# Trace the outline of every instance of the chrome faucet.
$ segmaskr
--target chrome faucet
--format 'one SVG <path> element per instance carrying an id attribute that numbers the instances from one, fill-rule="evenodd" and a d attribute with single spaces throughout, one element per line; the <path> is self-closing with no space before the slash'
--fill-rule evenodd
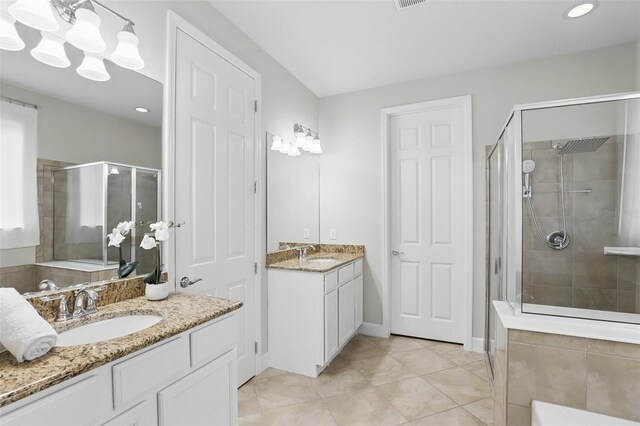
<path id="1" fill-rule="evenodd" d="M 42 291 L 51 290 L 56 291 L 54 290 L 59 290 L 59 288 L 55 283 L 55 282 L 49 279 L 44 279 L 46 280 L 43 280 L 39 283 L 38 288 Z"/>
<path id="2" fill-rule="evenodd" d="M 311 245 L 304 245 L 306 246 L 295 247 L 295 248 L 298 252 L 298 258 L 300 262 L 305 262 L 307 258 L 308 253 L 308 249 L 314 250 L 315 252 L 315 246 Z"/>
<path id="3" fill-rule="evenodd" d="M 41 300 L 46 302 L 60 300 L 58 311 L 58 316 L 56 321 L 66 321 L 72 317 L 69 311 L 65 295 L 61 294 L 56 296 L 47 296 L 41 297 Z"/>
<path id="4" fill-rule="evenodd" d="M 74 292 L 74 294 L 76 297 L 74 305 L 73 318 L 78 318 L 97 312 L 96 301 L 100 300 L 99 299 L 98 291 L 102 290 L 102 288 L 96 289 L 89 287 L 85 286 Z"/>

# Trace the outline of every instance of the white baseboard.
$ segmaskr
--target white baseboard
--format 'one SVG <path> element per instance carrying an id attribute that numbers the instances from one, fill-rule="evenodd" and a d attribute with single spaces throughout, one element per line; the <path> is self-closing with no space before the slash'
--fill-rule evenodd
<path id="1" fill-rule="evenodd" d="M 472 346 L 471 350 L 474 352 L 484 352 L 484 338 L 472 337 Z"/>
<path id="2" fill-rule="evenodd" d="M 373 323 L 364 322 L 360 327 L 357 334 L 360 334 L 374 337 L 387 338 L 390 336 L 385 333 L 382 325 Z"/>

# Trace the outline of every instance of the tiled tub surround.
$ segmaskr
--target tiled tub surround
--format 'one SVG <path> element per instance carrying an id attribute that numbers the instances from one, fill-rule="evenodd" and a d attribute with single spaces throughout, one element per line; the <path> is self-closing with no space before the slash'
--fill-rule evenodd
<path id="1" fill-rule="evenodd" d="M 591 189 L 592 193 L 579 193 L 565 192 L 565 201 L 568 233 L 571 239 L 570 245 L 564 250 L 551 249 L 537 236 L 526 198 L 523 202 L 523 302 L 528 303 L 631 313 L 640 313 L 640 257 L 614 256 L 605 256 L 602 249 L 606 246 L 618 246 L 619 175 L 622 162 L 620 158 L 623 145 L 617 137 L 612 137 L 595 152 L 564 155 L 565 191 Z M 562 215 L 559 187 L 559 166 L 560 156 L 552 147 L 552 141 L 525 143 L 523 147 L 523 160 L 533 159 L 537 166 L 531 175 L 533 191 L 532 203 L 540 226 L 545 234 L 562 229 Z"/>
<path id="2" fill-rule="evenodd" d="M 640 422 L 640 344 L 627 343 L 583 337 L 506 328 L 499 316 L 497 320 L 497 346 L 494 388 L 495 405 L 494 420 L 496 425 L 504 424 L 522 426 L 531 424 L 531 400 L 537 400 L 576 408 Z M 640 329 L 628 329 L 635 334 L 640 341 Z"/>
<path id="3" fill-rule="evenodd" d="M 172 293 L 164 302 L 149 302 L 142 296 L 101 307 L 98 313 L 84 318 L 61 323 L 55 323 L 54 327 L 61 330 L 103 319 L 132 314 L 153 314 L 162 316 L 163 320 L 151 327 L 127 336 L 98 343 L 67 347 L 56 347 L 42 357 L 32 361 L 18 364 L 13 356 L 7 352 L 0 354 L 0 408 L 4 406 L 134 352 L 240 308 L 243 303 L 219 298 Z"/>
<path id="4" fill-rule="evenodd" d="M 266 262 L 267 268 L 313 272 L 327 272 L 361 258 L 365 257 L 365 249 L 363 245 L 342 245 L 320 244 L 313 244 L 316 250 L 308 250 L 307 263 L 300 263 L 298 259 L 298 251 L 294 249 L 283 250 L 267 254 Z M 323 263 L 315 263 L 311 261 L 315 258 L 328 258 L 335 259 L 337 262 Z M 280 243 L 292 246 L 308 245 L 297 243 Z"/>

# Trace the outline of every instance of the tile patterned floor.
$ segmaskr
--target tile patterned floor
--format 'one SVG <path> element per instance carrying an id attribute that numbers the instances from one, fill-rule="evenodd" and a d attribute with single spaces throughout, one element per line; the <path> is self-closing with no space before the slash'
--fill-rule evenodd
<path id="1" fill-rule="evenodd" d="M 493 424 L 493 399 L 482 354 L 464 351 L 460 345 L 396 336 L 386 339 L 356 335 L 343 351 L 317 379 L 270 369 L 254 378 L 239 389 L 239 413 L 241 426 L 258 425 L 367 425 L 435 425 L 481 426 Z"/>

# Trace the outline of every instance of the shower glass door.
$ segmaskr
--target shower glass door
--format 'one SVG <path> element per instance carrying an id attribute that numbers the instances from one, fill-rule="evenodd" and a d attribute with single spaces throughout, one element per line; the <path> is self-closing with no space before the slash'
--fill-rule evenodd
<path id="1" fill-rule="evenodd" d="M 490 150 L 487 159 L 487 214 L 488 218 L 487 241 L 487 272 L 486 287 L 485 350 L 488 357 L 491 373 L 493 374 L 494 360 L 496 345 L 495 312 L 492 301 L 503 299 L 503 270 L 502 265 L 504 257 L 502 251 L 503 232 L 502 228 L 503 214 L 503 196 L 502 161 L 504 146 L 504 134 Z"/>
<path id="2" fill-rule="evenodd" d="M 523 181 L 528 183 L 522 205 L 523 235 L 522 312 L 539 313 L 635 323 L 640 323 L 640 217 L 640 99 L 636 98 L 529 109 L 522 112 L 522 141 Z"/>

